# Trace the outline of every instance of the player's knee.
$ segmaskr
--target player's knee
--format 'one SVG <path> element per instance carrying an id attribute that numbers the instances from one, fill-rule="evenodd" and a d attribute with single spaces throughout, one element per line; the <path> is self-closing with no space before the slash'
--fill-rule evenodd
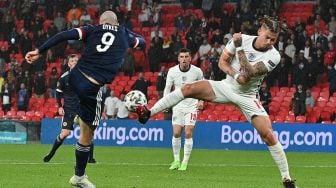
<path id="1" fill-rule="evenodd" d="M 277 142 L 277 140 L 272 130 L 269 130 L 266 134 L 262 135 L 261 135 L 263 139 L 267 145 L 275 145 Z"/>
<path id="2" fill-rule="evenodd" d="M 183 89 L 181 89 L 184 96 L 186 97 L 190 97 L 193 93 L 193 91 L 195 87 L 193 84 L 186 84 L 181 88 Z"/>
<path id="3" fill-rule="evenodd" d="M 173 133 L 173 137 L 176 138 L 180 138 L 181 137 L 181 133 Z"/>
<path id="4" fill-rule="evenodd" d="M 71 132 L 69 131 L 71 130 L 64 130 L 66 131 L 62 131 L 61 134 L 62 137 L 65 138 L 69 136 Z"/>
<path id="5" fill-rule="evenodd" d="M 185 136 L 186 139 L 192 138 L 192 133 L 189 132 L 188 134 L 186 131 Z"/>

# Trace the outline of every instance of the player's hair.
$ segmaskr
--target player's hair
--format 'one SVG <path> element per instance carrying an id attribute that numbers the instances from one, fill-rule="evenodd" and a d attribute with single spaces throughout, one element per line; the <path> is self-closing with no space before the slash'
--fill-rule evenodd
<path id="1" fill-rule="evenodd" d="M 263 17 L 259 19 L 259 21 L 261 24 L 261 26 L 268 30 L 269 30 L 274 33 L 279 33 L 280 31 L 280 24 L 278 20 L 276 18 L 265 15 Z"/>
<path id="2" fill-rule="evenodd" d="M 75 54 L 71 54 L 67 56 L 67 61 L 68 63 L 70 59 L 78 56 Z"/>
<path id="3" fill-rule="evenodd" d="M 187 48 L 181 48 L 178 52 L 178 54 L 183 53 L 187 53 L 191 54 L 191 51 Z"/>

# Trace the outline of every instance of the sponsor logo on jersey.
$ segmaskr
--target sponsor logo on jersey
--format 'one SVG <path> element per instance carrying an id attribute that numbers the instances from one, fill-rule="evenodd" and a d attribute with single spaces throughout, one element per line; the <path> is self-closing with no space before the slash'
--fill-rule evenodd
<path id="1" fill-rule="evenodd" d="M 64 127 L 67 126 L 67 122 L 63 122 L 63 125 Z"/>
<path id="2" fill-rule="evenodd" d="M 269 59 L 268 64 L 269 64 L 273 67 L 277 66 L 270 60 Z"/>
<path id="3" fill-rule="evenodd" d="M 182 80 L 183 82 L 187 81 L 187 77 L 186 76 L 182 76 Z"/>
<path id="4" fill-rule="evenodd" d="M 255 54 L 251 53 L 249 53 L 248 58 L 249 61 L 254 61 L 256 57 Z"/>

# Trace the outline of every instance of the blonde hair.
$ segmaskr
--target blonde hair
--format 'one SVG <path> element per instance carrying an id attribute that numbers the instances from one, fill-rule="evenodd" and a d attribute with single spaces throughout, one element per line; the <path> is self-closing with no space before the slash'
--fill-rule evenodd
<path id="1" fill-rule="evenodd" d="M 278 20 L 276 18 L 265 15 L 263 16 L 265 17 L 260 18 L 259 21 L 261 24 L 261 26 L 268 30 L 269 30 L 274 33 L 279 33 L 280 31 L 280 24 Z"/>

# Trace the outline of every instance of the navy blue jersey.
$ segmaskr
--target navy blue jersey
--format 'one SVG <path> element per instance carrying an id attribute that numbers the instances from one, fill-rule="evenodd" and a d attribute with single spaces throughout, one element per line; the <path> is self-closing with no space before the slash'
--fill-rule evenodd
<path id="1" fill-rule="evenodd" d="M 58 81 L 56 91 L 59 93 L 61 93 L 61 95 L 57 94 L 58 98 L 59 96 L 64 98 L 64 103 L 63 107 L 66 112 L 71 112 L 69 113 L 76 112 L 76 111 L 79 105 L 79 99 L 77 95 L 73 89 L 72 88 L 69 82 L 69 70 L 62 75 Z"/>
<path id="2" fill-rule="evenodd" d="M 80 71 L 93 78 L 102 84 L 109 83 L 111 82 L 117 73 L 123 62 L 124 55 L 129 47 L 136 47 L 138 46 L 144 48 L 145 44 L 143 37 L 130 31 L 123 26 L 112 25 L 108 24 L 102 24 L 104 25 L 93 26 L 89 25 L 84 27 L 72 29 L 58 34 L 51 38 L 39 48 L 40 53 L 61 41 L 68 40 L 82 40 L 85 44 L 85 49 L 76 66 Z"/>

